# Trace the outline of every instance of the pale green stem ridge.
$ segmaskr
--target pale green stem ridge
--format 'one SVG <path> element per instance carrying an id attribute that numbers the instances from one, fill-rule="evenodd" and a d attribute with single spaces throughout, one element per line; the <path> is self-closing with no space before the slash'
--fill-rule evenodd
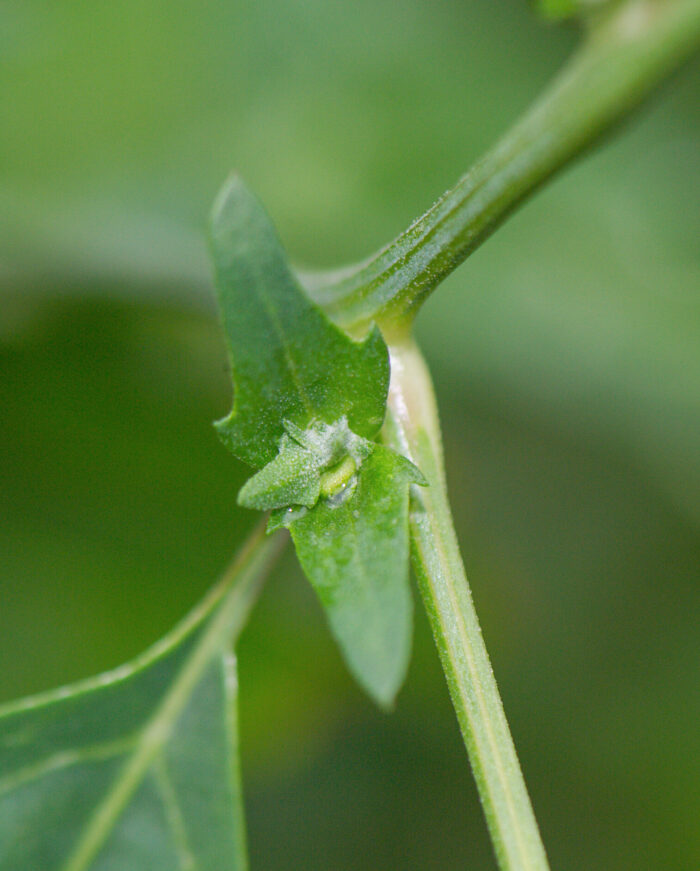
<path id="1" fill-rule="evenodd" d="M 423 301 L 451 271 L 464 261 L 523 200 L 565 164 L 598 139 L 646 97 L 656 84 L 692 52 L 700 40 L 700 0 L 627 0 L 595 18 L 581 46 L 554 81 L 521 120 L 465 176 L 395 240 L 363 264 L 334 278 L 309 281 L 306 289 L 335 320 L 349 328 L 361 328 L 374 319 L 388 336 L 411 320 Z"/>
<path id="2" fill-rule="evenodd" d="M 451 518 L 443 469 L 440 431 L 431 381 L 419 351 L 414 344 L 408 342 L 392 348 L 392 377 L 388 403 L 389 413 L 383 437 L 389 445 L 415 462 L 429 481 L 429 487 L 412 486 L 410 518 L 413 564 L 441 658 L 450 692 L 472 767 L 499 865 L 502 871 L 547 871 L 548 864 L 473 603 Z"/>
<path id="3" fill-rule="evenodd" d="M 220 603 L 210 619 L 185 667 L 165 695 L 134 745 L 134 749 L 117 776 L 109 791 L 95 809 L 80 839 L 63 867 L 64 871 L 86 871 L 103 847 L 121 814 L 165 746 L 197 683 L 216 655 L 223 654 L 227 645 L 235 640 L 244 626 L 272 562 L 285 542 L 286 536 L 265 537 L 263 522 L 247 541 L 243 549 L 226 572 L 212 595 L 223 595 Z"/>

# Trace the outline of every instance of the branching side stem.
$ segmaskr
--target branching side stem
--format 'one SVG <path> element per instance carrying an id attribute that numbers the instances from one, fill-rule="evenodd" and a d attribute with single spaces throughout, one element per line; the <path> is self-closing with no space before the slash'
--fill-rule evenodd
<path id="1" fill-rule="evenodd" d="M 388 337 L 411 321 L 424 300 L 448 274 L 464 261 L 530 193 L 629 114 L 665 75 L 677 67 L 700 42 L 700 0 L 626 0 L 592 20 L 582 45 L 549 87 L 516 125 L 446 194 L 390 244 L 357 268 L 306 282 L 310 294 L 340 324 L 359 331 L 374 319 Z"/>

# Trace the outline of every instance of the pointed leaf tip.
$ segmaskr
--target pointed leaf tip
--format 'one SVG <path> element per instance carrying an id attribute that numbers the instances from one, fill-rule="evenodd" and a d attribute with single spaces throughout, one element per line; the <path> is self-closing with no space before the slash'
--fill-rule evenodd
<path id="1" fill-rule="evenodd" d="M 416 478 L 416 468 L 409 461 L 379 444 L 359 468 L 354 485 L 345 501 L 322 500 L 311 510 L 296 514 L 290 511 L 287 523 L 282 511 L 275 516 L 274 525 L 288 525 L 303 569 L 314 587 L 327 614 L 331 628 L 351 672 L 381 708 L 390 709 L 404 680 L 410 658 L 413 606 L 408 577 L 408 488 Z"/>

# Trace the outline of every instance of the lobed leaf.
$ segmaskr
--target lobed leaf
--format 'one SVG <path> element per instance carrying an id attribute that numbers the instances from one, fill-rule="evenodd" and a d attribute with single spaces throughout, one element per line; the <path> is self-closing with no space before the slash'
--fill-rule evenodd
<path id="1" fill-rule="evenodd" d="M 350 429 L 361 437 L 373 438 L 383 423 L 389 379 L 388 351 L 379 330 L 374 326 L 363 342 L 356 342 L 334 324 L 309 300 L 295 279 L 275 231 L 261 204 L 237 177 L 230 178 L 217 199 L 211 222 L 211 244 L 219 305 L 231 357 L 234 386 L 234 406 L 229 416 L 215 425 L 223 441 L 237 457 L 257 469 L 276 458 L 286 419 L 304 430 L 315 421 L 331 424 L 346 416 Z"/>

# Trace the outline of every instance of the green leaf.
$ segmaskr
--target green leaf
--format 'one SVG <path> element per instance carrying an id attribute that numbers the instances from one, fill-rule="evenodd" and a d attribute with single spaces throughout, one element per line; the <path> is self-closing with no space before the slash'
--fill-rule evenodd
<path id="1" fill-rule="evenodd" d="M 279 512 L 273 516 L 273 525 L 288 525 L 303 569 L 316 590 L 329 618 L 330 625 L 351 670 L 361 685 L 384 707 L 390 706 L 405 676 L 411 650 L 412 602 L 408 578 L 408 492 L 410 483 L 426 484 L 423 477 L 412 463 L 385 447 L 376 444 L 371 455 L 363 461 L 355 477 L 327 499 L 323 499 L 310 511 Z"/>
<path id="2" fill-rule="evenodd" d="M 231 414 L 216 425 L 222 439 L 236 456 L 255 468 L 262 468 L 277 456 L 286 420 L 305 431 L 314 422 L 333 424 L 345 417 L 352 432 L 369 439 L 377 433 L 383 421 L 389 378 L 389 365 L 387 348 L 376 326 L 361 343 L 353 340 L 335 325 L 309 300 L 296 281 L 274 229 L 261 204 L 237 177 L 228 180 L 215 203 L 211 224 L 211 242 L 219 304 L 230 352 L 234 384 L 234 405 Z"/>
<path id="3" fill-rule="evenodd" d="M 232 572 L 184 622 L 143 656 L 111 673 L 0 709 L 0 868 L 4 871 L 170 871 L 200 868 L 209 871 L 244 871 L 247 867 L 237 741 L 237 682 L 234 656 L 226 651 L 230 640 L 241 630 L 261 578 L 277 546 L 258 537 L 233 567 Z"/>
<path id="4" fill-rule="evenodd" d="M 234 408 L 228 418 L 216 424 L 222 437 L 233 453 L 259 470 L 238 493 L 241 506 L 274 512 L 267 531 L 289 525 L 302 566 L 326 609 L 332 630 L 353 674 L 381 705 L 391 705 L 405 674 L 410 652 L 412 605 L 408 579 L 408 484 L 423 479 L 409 461 L 370 440 L 378 433 L 384 417 L 389 378 L 388 352 L 380 333 L 374 327 L 363 342 L 356 342 L 326 318 L 325 314 L 308 299 L 295 280 L 273 228 L 261 205 L 236 177 L 226 184 L 214 208 L 211 235 L 220 306 L 231 356 L 234 384 Z"/>

